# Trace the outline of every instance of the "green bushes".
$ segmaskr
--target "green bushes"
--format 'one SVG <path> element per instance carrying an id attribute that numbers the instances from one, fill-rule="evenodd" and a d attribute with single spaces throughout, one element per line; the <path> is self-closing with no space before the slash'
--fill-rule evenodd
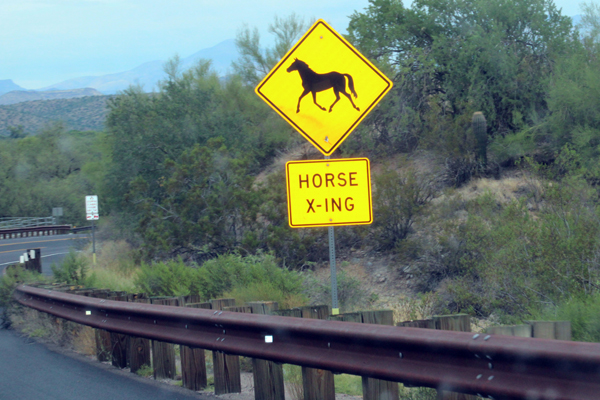
<path id="1" fill-rule="evenodd" d="M 428 182 L 424 182 L 413 170 L 403 173 L 392 170 L 385 170 L 381 173 L 374 176 L 376 194 L 374 206 L 376 236 L 379 248 L 386 250 L 393 249 L 403 240 L 407 237 L 415 220 L 420 214 L 425 206 L 431 199 L 434 193 L 432 185 Z"/>
<path id="2" fill-rule="evenodd" d="M 199 288 L 195 285 L 197 272 L 195 270 L 185 265 L 181 259 L 149 264 L 142 264 L 137 276 L 134 280 L 135 285 L 141 292 L 156 296 L 176 296 L 192 294 L 198 294 Z"/>
<path id="3" fill-rule="evenodd" d="M 7 268 L 5 276 L 0 277 L 0 307 L 8 307 L 11 302 L 14 289 L 21 284 L 30 282 L 43 281 L 43 276 L 35 272 L 26 270 L 19 266 Z"/>
<path id="4" fill-rule="evenodd" d="M 352 277 L 342 270 L 337 272 L 337 281 L 338 299 L 339 305 L 343 312 L 348 312 L 360 307 L 364 307 L 368 297 L 368 293 L 362 287 L 361 282 L 357 279 Z M 331 304 L 331 282 L 330 278 L 325 281 L 319 281 L 309 270 L 304 285 L 304 292 L 308 297 L 312 304 Z"/>
<path id="5" fill-rule="evenodd" d="M 89 272 L 88 260 L 84 256 L 79 254 L 72 250 L 64 258 L 60 265 L 53 264 L 50 266 L 56 281 L 69 284 L 84 284 Z"/>
<path id="6" fill-rule="evenodd" d="M 505 205 L 499 204 L 492 195 L 484 195 L 466 204 L 468 218 L 460 224 L 446 227 L 438 242 L 445 248 L 439 253 L 443 256 L 454 254 L 453 262 L 448 262 L 445 256 L 439 264 L 445 279 L 438 281 L 439 298 L 438 311 L 467 311 L 480 316 L 487 316 L 493 313 L 502 316 L 525 316 L 549 306 L 555 306 L 571 299 L 592 294 L 597 291 L 596 283 L 600 277 L 600 269 L 595 261 L 600 255 L 600 217 L 595 209 L 596 195 L 581 179 L 572 178 L 562 181 L 559 185 L 548 183 L 543 190 L 541 210 L 534 215 L 528 211 L 526 199 L 511 202 Z M 425 281 L 430 280 L 431 271 L 423 269 L 421 279 Z"/>
<path id="7" fill-rule="evenodd" d="M 533 319 L 546 320 L 566 320 L 571 321 L 572 333 L 572 338 L 576 341 L 593 342 L 600 343 L 600 293 L 596 293 L 591 296 L 581 296 L 575 297 L 564 302 L 555 307 L 546 309 L 533 315 Z"/>
<path id="8" fill-rule="evenodd" d="M 285 305 L 287 301 L 301 301 L 301 297 L 292 298 L 301 294 L 302 278 L 299 273 L 278 267 L 273 256 L 269 255 L 262 255 L 243 257 L 236 255 L 225 255 L 205 262 L 197 268 L 186 266 L 182 259 L 142 265 L 134 282 L 140 291 L 154 295 L 173 296 L 192 294 L 197 294 L 207 300 L 228 294 L 246 301 L 255 300 L 276 300 Z"/>

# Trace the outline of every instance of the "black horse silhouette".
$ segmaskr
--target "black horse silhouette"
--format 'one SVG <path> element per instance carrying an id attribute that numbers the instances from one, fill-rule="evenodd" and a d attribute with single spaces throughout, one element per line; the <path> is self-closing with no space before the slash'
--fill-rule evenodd
<path id="1" fill-rule="evenodd" d="M 317 73 L 310 69 L 307 63 L 296 58 L 292 64 L 287 68 L 287 72 L 298 71 L 302 80 L 302 85 L 304 89 L 298 100 L 297 109 L 296 113 L 300 112 L 300 103 L 303 97 L 311 91 L 314 103 L 323 111 L 327 110 L 316 102 L 316 93 L 322 91 L 333 88 L 336 98 L 329 108 L 330 113 L 334 106 L 340 99 L 339 93 L 341 93 L 349 99 L 353 107 L 358 111 L 361 111 L 353 102 L 351 96 L 345 91 L 346 85 L 345 76 L 348 80 L 348 87 L 356 99 L 357 95 L 355 90 L 352 76 L 348 74 L 344 74 L 337 72 L 331 72 L 323 74 Z"/>

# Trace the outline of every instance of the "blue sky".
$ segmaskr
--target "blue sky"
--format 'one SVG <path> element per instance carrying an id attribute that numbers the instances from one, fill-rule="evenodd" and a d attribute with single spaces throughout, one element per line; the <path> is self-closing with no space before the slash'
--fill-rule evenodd
<path id="1" fill-rule="evenodd" d="M 263 37 L 267 38 L 267 27 L 275 15 L 286 16 L 293 12 L 307 18 L 322 18 L 340 32 L 345 32 L 349 16 L 356 10 L 363 10 L 368 4 L 368 0 L 299 0 L 295 1 L 269 0 L 237 1 L 233 0 L 1 0 L 0 5 L 0 79 L 13 79 L 17 84 L 29 89 L 36 89 L 78 76 L 99 75 L 129 70 L 146 61 L 165 60 L 177 54 L 184 57 L 233 37 L 244 23 L 259 28 Z M 563 14 L 572 16 L 579 13 L 578 3 L 566 0 L 556 0 L 555 4 L 563 9 Z"/>

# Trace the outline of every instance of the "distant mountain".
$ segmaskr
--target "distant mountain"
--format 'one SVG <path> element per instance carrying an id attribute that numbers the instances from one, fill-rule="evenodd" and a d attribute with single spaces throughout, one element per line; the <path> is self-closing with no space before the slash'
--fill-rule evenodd
<path id="1" fill-rule="evenodd" d="M 10 78 L 6 80 L 0 80 L 0 96 L 11 91 L 24 90 L 26 90 L 13 82 Z"/>
<path id="2" fill-rule="evenodd" d="M 63 122 L 66 128 L 81 131 L 91 130 L 98 131 L 104 129 L 107 112 L 106 102 L 113 96 L 100 95 L 66 99 L 41 100 L 22 102 L 15 104 L 0 106 L 0 136 L 7 136 L 10 132 L 7 128 L 21 126 L 26 133 L 35 134 L 43 127 L 58 121 Z"/>
<path id="3" fill-rule="evenodd" d="M 28 101 L 61 99 L 76 98 L 88 96 L 102 96 L 102 94 L 96 90 L 88 87 L 89 88 L 66 90 L 28 91 L 23 90 L 17 91 L 11 91 L 0 96 L 0 105 L 8 105 Z"/>
<path id="4" fill-rule="evenodd" d="M 123 72 L 99 76 L 90 76 L 71 79 L 47 87 L 40 90 L 53 89 L 58 89 L 65 90 L 86 87 L 94 88 L 105 94 L 114 94 L 118 91 L 123 90 L 133 84 L 141 84 L 146 92 L 150 92 L 156 90 L 158 81 L 166 78 L 163 68 L 164 61 L 149 61 L 131 70 Z M 200 51 L 188 57 L 181 59 L 182 69 L 188 69 L 201 59 L 208 59 L 212 60 L 213 69 L 222 76 L 228 73 L 232 61 L 238 58 L 238 52 L 233 39 L 229 39 L 214 46 Z"/>

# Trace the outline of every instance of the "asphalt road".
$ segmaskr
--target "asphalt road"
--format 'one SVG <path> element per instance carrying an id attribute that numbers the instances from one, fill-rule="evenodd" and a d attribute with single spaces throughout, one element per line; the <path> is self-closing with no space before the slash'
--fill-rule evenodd
<path id="1" fill-rule="evenodd" d="M 5 266 L 19 261 L 20 256 L 28 249 L 40 248 L 42 256 L 42 273 L 48 276 L 52 275 L 50 267 L 52 263 L 58 264 L 71 249 L 77 250 L 87 244 L 89 239 L 87 234 L 73 234 L 71 235 L 61 235 L 23 238 L 0 240 L 0 273 L 3 271 Z"/>
<path id="2" fill-rule="evenodd" d="M 111 366 L 86 360 L 83 356 L 69 353 L 68 355 L 51 351 L 44 345 L 18 336 L 15 331 L 0 328 L 0 399 L 5 400 L 105 400 L 109 399 L 146 400 L 152 399 L 171 400 L 190 400 L 207 399 L 216 400 L 215 396 L 203 395 L 140 377 L 125 371 L 118 371 Z"/>

